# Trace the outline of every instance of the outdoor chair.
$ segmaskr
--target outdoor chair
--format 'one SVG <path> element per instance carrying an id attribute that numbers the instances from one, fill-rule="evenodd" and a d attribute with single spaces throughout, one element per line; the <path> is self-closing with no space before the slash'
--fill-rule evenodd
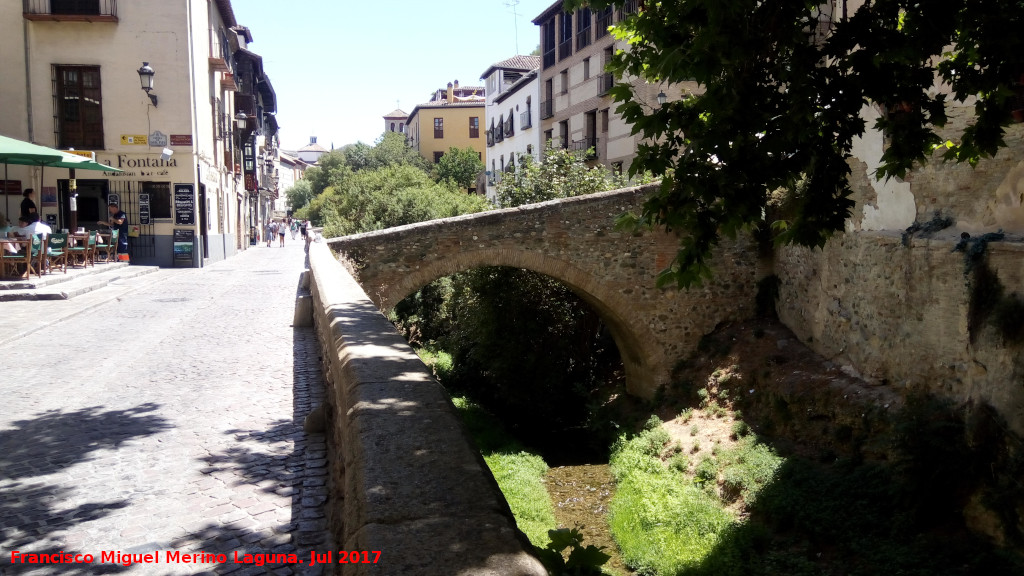
<path id="1" fill-rule="evenodd" d="M 41 274 L 38 265 L 33 265 L 35 261 L 39 259 L 42 249 L 42 242 L 38 236 L 33 235 L 30 240 L 23 240 L 17 243 L 22 245 L 23 249 L 17 253 L 13 254 L 4 250 L 2 253 L 2 258 L 4 274 L 6 276 L 8 266 L 13 271 L 11 276 L 18 276 L 18 265 L 25 265 L 25 272 L 21 276 L 24 278 L 29 278 L 33 272 L 41 279 Z"/>
<path id="2" fill-rule="evenodd" d="M 97 253 L 103 252 L 105 253 L 105 257 L 104 261 L 109 263 L 115 261 L 118 242 L 119 230 L 113 228 L 109 241 L 105 243 L 97 241 L 96 248 Z"/>
<path id="3" fill-rule="evenodd" d="M 80 262 L 83 267 L 90 264 L 94 265 L 94 259 L 96 247 L 96 231 L 88 232 L 88 237 L 84 245 L 78 244 L 68 248 L 69 255 L 74 259 L 76 265 Z"/>
<path id="4" fill-rule="evenodd" d="M 46 258 L 50 266 L 51 271 L 54 269 L 61 269 L 66 275 L 67 269 L 69 252 L 68 251 L 68 234 L 64 233 L 57 233 L 49 236 L 46 248 Z"/>

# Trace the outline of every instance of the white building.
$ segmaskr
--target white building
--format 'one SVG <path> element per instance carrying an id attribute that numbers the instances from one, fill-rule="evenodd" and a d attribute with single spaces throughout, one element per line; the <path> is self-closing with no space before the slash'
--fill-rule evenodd
<path id="1" fill-rule="evenodd" d="M 299 149 L 297 153 L 300 160 L 310 165 L 314 165 L 318 162 L 319 158 L 325 154 L 330 153 L 327 149 L 317 143 L 317 137 L 312 136 L 309 144 Z"/>
<path id="2" fill-rule="evenodd" d="M 266 157 L 276 155 L 275 97 L 259 56 L 247 50 L 252 34 L 236 22 L 230 0 L 160 0 L 68 2 L 48 0 L 0 1 L 0 134 L 52 147 L 93 153 L 98 161 L 119 168 L 122 172 L 79 172 L 71 182 L 68 170 L 9 167 L 10 189 L 35 188 L 41 217 L 58 229 L 71 227 L 71 221 L 92 230 L 105 215 L 107 202 L 117 202 L 126 213 L 132 230 L 128 249 L 134 263 L 195 266 L 225 258 L 249 246 L 250 234 L 274 193 L 274 182 L 267 178 Z M 153 72 L 152 91 L 143 93 L 139 71 L 145 61 Z M 189 242 L 192 251 L 174 248 Z"/>
<path id="3" fill-rule="evenodd" d="M 487 150 L 485 162 L 487 178 L 487 197 L 493 202 L 496 198 L 496 186 L 504 173 L 512 171 L 527 154 L 538 161 L 543 150 L 542 131 L 539 126 L 540 86 L 538 75 L 541 62 L 540 57 L 519 55 L 491 65 L 480 78 L 486 81 L 486 101 L 485 124 L 487 135 Z"/>
<path id="4" fill-rule="evenodd" d="M 383 117 L 385 122 L 384 131 L 388 132 L 405 133 L 409 114 L 400 109 L 396 109 Z"/>

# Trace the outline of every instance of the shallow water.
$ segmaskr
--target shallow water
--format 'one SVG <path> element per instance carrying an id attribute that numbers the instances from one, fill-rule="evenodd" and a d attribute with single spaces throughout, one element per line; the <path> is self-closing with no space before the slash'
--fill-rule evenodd
<path id="1" fill-rule="evenodd" d="M 555 516 L 560 528 L 564 527 L 569 528 L 579 526 L 584 536 L 584 545 L 594 545 L 604 548 L 604 552 L 613 556 L 604 567 L 621 574 L 632 574 L 622 562 L 618 549 L 611 535 L 607 520 L 608 505 L 614 493 L 615 486 L 612 474 L 607 464 L 589 464 L 585 465 L 562 466 L 550 468 L 545 478 L 549 495 L 554 506 Z"/>

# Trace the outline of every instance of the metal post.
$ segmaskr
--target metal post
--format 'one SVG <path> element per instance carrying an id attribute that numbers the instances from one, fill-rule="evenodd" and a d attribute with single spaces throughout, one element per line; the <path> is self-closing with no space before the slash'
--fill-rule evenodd
<path id="1" fill-rule="evenodd" d="M 69 192 L 68 190 L 69 201 L 70 223 L 69 232 L 74 233 L 77 231 L 78 226 L 77 203 L 77 187 L 75 169 L 69 169 Z"/>

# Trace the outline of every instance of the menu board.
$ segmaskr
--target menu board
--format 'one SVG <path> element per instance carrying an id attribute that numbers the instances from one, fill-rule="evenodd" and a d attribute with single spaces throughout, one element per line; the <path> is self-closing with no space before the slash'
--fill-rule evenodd
<path id="1" fill-rule="evenodd" d="M 191 229 L 173 229 L 173 259 L 175 263 L 180 262 L 185 262 L 192 263 L 194 247 L 195 231 Z"/>
<path id="2" fill-rule="evenodd" d="M 174 202 L 177 225 L 195 225 L 195 201 L 194 186 L 191 184 L 174 184 Z"/>
<path id="3" fill-rule="evenodd" d="M 139 221 L 140 225 L 147 225 L 151 224 L 150 199 L 150 193 L 139 193 Z"/>

